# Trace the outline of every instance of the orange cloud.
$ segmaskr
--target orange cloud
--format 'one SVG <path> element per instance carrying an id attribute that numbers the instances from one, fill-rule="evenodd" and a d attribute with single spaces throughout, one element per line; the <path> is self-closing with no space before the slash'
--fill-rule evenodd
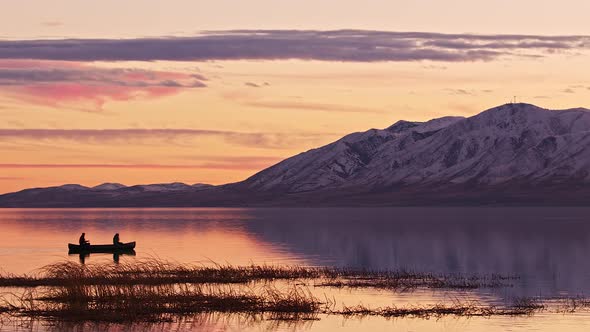
<path id="1" fill-rule="evenodd" d="M 209 137 L 218 138 L 230 144 L 252 147 L 272 149 L 287 149 L 295 146 L 311 144 L 316 145 L 328 138 L 340 136 L 339 134 L 326 132 L 314 133 L 284 133 L 262 132 L 245 132 L 179 128 L 132 128 L 110 129 L 42 129 L 28 128 L 16 129 L 0 128 L 0 141 L 12 141 L 20 139 L 27 140 L 69 140 L 78 142 L 102 144 L 109 142 L 124 142 L 128 144 L 132 142 L 139 142 L 145 140 L 166 140 L 167 144 L 173 144 L 175 139 L 188 138 Z"/>

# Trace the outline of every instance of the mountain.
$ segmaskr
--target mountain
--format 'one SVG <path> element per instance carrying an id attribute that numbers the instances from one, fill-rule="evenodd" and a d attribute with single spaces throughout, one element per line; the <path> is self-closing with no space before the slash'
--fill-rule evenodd
<path id="1" fill-rule="evenodd" d="M 84 190 L 89 188 L 78 184 L 66 184 L 58 187 L 57 188 L 64 190 Z"/>
<path id="2" fill-rule="evenodd" d="M 0 206 L 207 206 L 314 205 L 471 205 L 487 204 L 510 205 L 590 205 L 590 162 L 590 111 L 582 108 L 563 110 L 549 110 L 523 103 L 504 105 L 490 109 L 471 117 L 445 117 L 423 122 L 399 121 L 384 129 L 373 129 L 363 132 L 350 134 L 330 144 L 298 154 L 264 170 L 241 182 L 221 186 L 195 185 L 191 186 L 181 183 L 145 185 L 99 190 L 92 188 L 67 186 L 28 190 L 0 196 Z"/>
<path id="3" fill-rule="evenodd" d="M 590 111 L 586 109 L 574 109 L 559 111 L 551 111 L 527 104 L 507 104 L 481 113 L 469 118 L 447 117 L 424 122 L 399 122 L 384 130 L 373 129 L 362 133 L 351 134 L 329 145 L 297 155 L 265 170 L 246 180 L 244 184 L 255 190 L 276 190 L 292 193 L 330 189 L 363 188 L 369 190 L 379 190 L 395 186 L 443 186 L 451 184 L 494 185 L 521 182 L 531 184 L 566 182 L 589 182 L 590 166 Z"/>
<path id="4" fill-rule="evenodd" d="M 168 183 L 128 186 L 117 183 L 105 183 L 92 187 L 88 187 L 76 184 L 70 184 L 52 187 L 27 189 L 14 193 L 0 195 L 0 207 L 83 207 L 120 206 L 152 206 L 145 203 L 149 202 L 157 206 L 171 204 L 166 202 L 170 194 L 179 192 L 184 194 L 197 192 L 215 187 L 207 184 L 199 184 L 193 186 L 178 182 Z"/>
<path id="5" fill-rule="evenodd" d="M 210 184 L 200 183 L 196 183 L 191 186 L 194 188 L 204 189 L 209 188 L 214 186 Z"/>
<path id="6" fill-rule="evenodd" d="M 118 183 L 105 183 L 92 187 L 93 190 L 115 190 L 123 188 L 127 187 L 126 186 L 122 184 Z"/>
<path id="7" fill-rule="evenodd" d="M 444 128 L 464 119 L 460 117 L 445 117 L 424 122 L 416 122 L 400 121 L 384 130 L 372 129 L 366 132 L 350 134 L 335 142 L 320 148 L 311 150 L 285 160 L 261 172 L 246 180 L 244 184 L 253 190 L 262 191 L 276 190 L 291 193 L 313 191 L 325 188 L 337 188 L 350 186 L 359 183 L 370 184 L 371 180 L 380 174 L 385 181 L 394 176 L 387 166 L 373 169 L 373 165 L 398 143 L 402 149 L 409 148 L 411 143 L 427 138 Z"/>
<path id="8" fill-rule="evenodd" d="M 184 191 L 192 189 L 193 187 L 189 185 L 183 183 L 177 182 L 172 183 L 153 184 L 145 185 L 138 185 L 127 188 L 130 190 L 145 192 L 161 192 L 180 191 Z"/>

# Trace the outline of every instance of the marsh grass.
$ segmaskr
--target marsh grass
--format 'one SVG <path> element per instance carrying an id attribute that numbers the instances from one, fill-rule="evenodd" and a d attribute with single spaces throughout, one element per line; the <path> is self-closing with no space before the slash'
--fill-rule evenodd
<path id="1" fill-rule="evenodd" d="M 522 299 L 507 307 L 481 305 L 476 302 L 458 301 L 448 304 L 396 306 L 372 308 L 361 305 L 353 306 L 343 305 L 341 309 L 335 309 L 334 302 L 321 302 L 304 288 L 294 286 L 288 289 L 282 290 L 267 286 L 260 292 L 213 288 L 203 286 L 141 285 L 116 286 L 108 285 L 92 285 L 80 292 L 65 287 L 51 288 L 42 293 L 31 292 L 9 307 L 6 313 L 19 317 L 39 318 L 59 322 L 110 322 L 123 323 L 146 322 L 172 322 L 189 315 L 200 314 L 243 314 L 249 317 L 262 317 L 266 320 L 285 321 L 310 321 L 319 319 L 319 315 L 340 315 L 346 317 L 380 316 L 385 318 L 404 317 L 427 318 L 449 316 L 471 317 L 478 316 L 514 316 L 531 315 L 545 309 L 545 305 L 535 300 Z"/>
<path id="2" fill-rule="evenodd" d="M 300 331 L 309 329 L 315 321 L 319 319 L 316 314 L 308 315 L 287 316 L 272 313 L 258 314 L 230 313 L 207 312 L 189 315 L 183 315 L 167 316 L 171 319 L 155 321 L 96 321 L 48 320 L 41 318 L 33 318 L 23 317 L 4 321 L 0 320 L 0 330 L 5 331 L 51 331 L 60 332 L 65 331 L 100 332 L 143 331 L 148 332 L 179 331 L 198 331 L 227 330 L 227 326 L 237 326 L 241 330 L 248 329 L 270 331 L 282 330 L 287 331 Z"/>
<path id="3" fill-rule="evenodd" d="M 578 311 L 590 309 L 590 299 L 578 296 L 576 297 L 560 297 L 546 300 L 551 303 L 556 307 L 558 312 L 563 313 L 573 313 Z"/>
<path id="4" fill-rule="evenodd" d="M 48 265 L 38 270 L 35 274 L 18 276 L 10 274 L 0 275 L 0 287 L 23 287 L 93 285 L 159 285 L 188 283 L 193 284 L 243 284 L 260 281 L 289 280 L 305 279 L 317 281 L 314 286 L 325 287 L 348 287 L 355 288 L 366 287 L 405 290 L 413 289 L 419 287 L 431 288 L 470 289 L 512 286 L 509 281 L 517 277 L 495 275 L 485 276 L 440 275 L 419 272 L 367 270 L 327 267 L 253 265 L 243 266 L 220 265 L 216 264 L 212 266 L 180 264 L 154 259 L 149 259 L 130 263 L 112 264 L 94 264 L 82 265 L 72 262 L 65 262 Z"/>
<path id="5" fill-rule="evenodd" d="M 476 276 L 466 277 L 458 275 L 406 274 L 396 274 L 381 276 L 351 276 L 331 279 L 319 282 L 314 286 L 323 287 L 352 288 L 369 288 L 384 289 L 400 291 L 407 291 L 419 288 L 469 290 L 484 288 L 501 288 L 514 286 L 509 281 L 516 277 L 506 277 L 493 275 L 485 277 Z"/>
<path id="6" fill-rule="evenodd" d="M 321 303 L 304 289 L 297 287 L 282 291 L 277 290 L 269 286 L 259 293 L 198 285 L 100 285 L 52 287 L 42 291 L 40 290 L 29 293 L 29 298 L 22 297 L 13 302 L 7 312 L 26 317 L 40 317 L 65 321 L 106 321 L 113 322 L 146 321 L 156 322 L 172 320 L 173 317 L 198 313 L 218 312 L 255 314 L 266 313 L 284 314 L 292 316 L 317 313 Z"/>
<path id="7" fill-rule="evenodd" d="M 369 287 L 383 289 L 405 290 L 421 287 L 429 288 L 472 289 L 487 287 L 505 287 L 509 281 L 515 278 L 493 275 L 484 277 L 453 275 L 439 275 L 401 271 L 371 271 L 336 268 L 294 267 L 255 265 L 240 267 L 216 265 L 212 266 L 195 266 L 178 264 L 155 260 L 115 265 L 107 264 L 84 265 L 68 262 L 49 265 L 41 269 L 34 275 L 5 275 L 0 277 L 0 286 L 18 287 L 22 293 L 0 296 L 0 314 L 16 317 L 38 318 L 56 322 L 112 322 L 121 323 L 177 321 L 190 315 L 201 314 L 236 314 L 280 322 L 316 320 L 321 315 L 403 317 L 482 316 L 515 315 L 529 315 L 545 309 L 545 305 L 535 300 L 519 299 L 509 306 L 492 306 L 469 302 L 454 301 L 450 304 L 420 305 L 401 307 L 392 306 L 372 309 L 364 306 L 343 306 L 336 310 L 335 301 L 327 298 L 322 301 L 315 297 L 305 285 L 309 280 L 313 286 L 328 287 Z M 567 310 L 575 310 L 581 307 L 590 307 L 590 301 L 579 298 L 566 303 Z"/>
<path id="8" fill-rule="evenodd" d="M 113 285 L 146 284 L 156 285 L 160 284 L 189 283 L 199 284 L 208 283 L 243 283 L 264 280 L 319 278 L 325 276 L 338 276 L 341 272 L 336 269 L 295 266 L 291 267 L 281 266 L 259 265 L 240 266 L 222 265 L 207 266 L 172 263 L 160 260 L 151 259 L 131 263 L 109 264 L 94 264 L 82 265 L 72 262 L 65 262 L 48 265 L 38 270 L 36 274 L 18 276 L 10 274 L 0 275 L 0 287 L 21 287 L 60 286 L 71 283 L 88 284 L 106 284 Z"/>
<path id="9" fill-rule="evenodd" d="M 363 305 L 351 306 L 353 307 L 344 306 L 341 310 L 332 312 L 333 313 L 349 317 L 354 316 L 380 316 L 388 318 L 397 317 L 410 317 L 427 319 L 432 317 L 439 318 L 445 316 L 453 316 L 470 317 L 481 316 L 485 317 L 496 316 L 516 316 L 531 315 L 545 309 L 545 306 L 536 302 L 531 300 L 530 302 L 517 304 L 508 307 L 488 306 L 483 306 L 474 302 L 456 302 L 452 304 L 438 304 L 427 306 L 420 305 L 400 307 L 392 306 L 372 309 Z"/>

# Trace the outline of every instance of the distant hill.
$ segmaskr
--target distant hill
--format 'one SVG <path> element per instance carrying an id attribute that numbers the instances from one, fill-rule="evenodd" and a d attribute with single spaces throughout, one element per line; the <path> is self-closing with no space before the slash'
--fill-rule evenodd
<path id="1" fill-rule="evenodd" d="M 114 190 L 123 188 L 127 187 L 125 185 L 117 183 L 104 183 L 91 188 L 94 190 Z"/>
<path id="2" fill-rule="evenodd" d="M 0 206 L 213 206 L 310 205 L 477 205 L 486 204 L 509 205 L 590 205 L 590 111 L 582 108 L 563 110 L 547 110 L 533 105 L 520 103 L 504 105 L 490 109 L 471 117 L 445 117 L 424 122 L 399 121 L 385 129 L 372 129 L 365 132 L 350 134 L 333 143 L 294 156 L 264 170 L 241 182 L 220 186 L 172 184 L 119 187 L 115 184 L 106 184 L 93 188 L 71 185 L 57 187 L 30 189 L 0 196 Z"/>

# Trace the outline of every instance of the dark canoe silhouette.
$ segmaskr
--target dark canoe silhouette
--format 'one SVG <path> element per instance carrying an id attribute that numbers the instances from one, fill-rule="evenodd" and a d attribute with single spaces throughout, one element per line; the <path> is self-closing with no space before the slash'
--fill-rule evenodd
<path id="1" fill-rule="evenodd" d="M 122 243 L 117 245 L 113 244 L 87 245 L 68 244 L 68 248 L 70 253 L 78 253 L 82 252 L 95 253 L 105 253 L 126 252 L 130 252 L 135 248 L 136 242 Z"/>

